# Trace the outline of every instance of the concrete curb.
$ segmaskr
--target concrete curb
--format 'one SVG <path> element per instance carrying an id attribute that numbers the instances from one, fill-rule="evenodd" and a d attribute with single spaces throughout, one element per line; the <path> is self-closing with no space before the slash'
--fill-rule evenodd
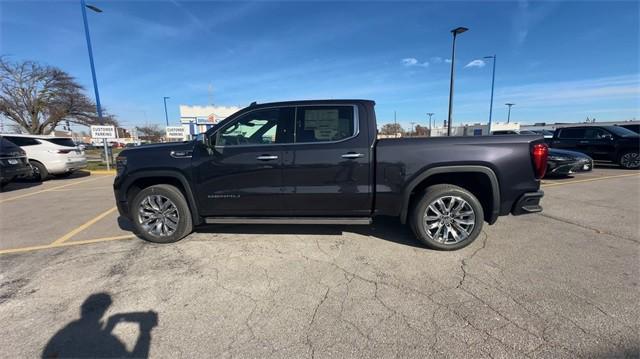
<path id="1" fill-rule="evenodd" d="M 108 170 L 110 171 L 104 170 L 91 170 L 88 172 L 92 175 L 104 175 L 111 174 L 115 175 L 116 173 L 116 171 L 114 170 Z"/>

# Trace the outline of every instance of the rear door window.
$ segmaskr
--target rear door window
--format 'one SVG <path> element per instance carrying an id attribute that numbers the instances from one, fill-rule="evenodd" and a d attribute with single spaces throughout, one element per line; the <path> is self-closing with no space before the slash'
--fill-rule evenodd
<path id="1" fill-rule="evenodd" d="M 5 138 L 7 139 L 16 145 L 22 147 L 36 145 L 40 144 L 40 143 L 37 139 L 25 137 L 18 137 L 6 136 Z"/>
<path id="2" fill-rule="evenodd" d="M 343 106 L 318 106 L 298 107 L 296 115 L 295 143 L 308 143 L 338 141 L 353 137 L 356 133 L 357 129 L 355 119 L 354 107 L 349 105 Z"/>
<path id="3" fill-rule="evenodd" d="M 71 138 L 53 138 L 51 139 L 45 139 L 45 140 L 54 144 L 66 147 L 77 147 Z"/>
<path id="4" fill-rule="evenodd" d="M 561 129 L 558 137 L 562 139 L 581 139 L 585 137 L 585 129 L 583 128 L 563 128 L 565 129 Z"/>
<path id="5" fill-rule="evenodd" d="M 611 135 L 607 132 L 601 129 L 597 128 L 590 128 L 585 130 L 585 138 L 590 139 L 602 139 L 606 137 L 610 137 Z"/>

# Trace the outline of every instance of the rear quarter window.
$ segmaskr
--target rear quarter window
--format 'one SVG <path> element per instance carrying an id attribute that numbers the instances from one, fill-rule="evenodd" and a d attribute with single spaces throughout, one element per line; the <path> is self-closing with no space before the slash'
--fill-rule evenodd
<path id="1" fill-rule="evenodd" d="M 51 139 L 44 139 L 47 141 L 57 145 L 68 147 L 77 147 L 71 138 L 53 138 Z"/>
<path id="2" fill-rule="evenodd" d="M 585 134 L 585 129 L 581 128 L 566 128 L 558 130 L 560 131 L 558 137 L 558 138 L 563 139 L 573 139 L 584 138 Z"/>

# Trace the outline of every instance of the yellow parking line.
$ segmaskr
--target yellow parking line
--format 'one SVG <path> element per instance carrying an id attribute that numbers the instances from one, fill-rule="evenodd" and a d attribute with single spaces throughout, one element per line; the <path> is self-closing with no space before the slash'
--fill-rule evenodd
<path id="1" fill-rule="evenodd" d="M 105 217 L 115 211 L 118 207 L 114 207 L 102 213 L 83 224 L 74 229 L 58 239 L 51 243 L 51 245 L 55 245 L 60 244 L 66 241 L 78 233 L 84 230 L 97 222 L 101 219 Z"/>
<path id="2" fill-rule="evenodd" d="M 118 240 L 132 239 L 135 238 L 135 235 L 123 235 L 121 236 L 109 237 L 87 240 L 68 242 L 58 244 L 54 244 L 34 246 L 1 250 L 0 251 L 0 255 L 3 254 L 15 253 L 33 251 L 37 250 L 54 248 L 79 245 Z"/>
<path id="3" fill-rule="evenodd" d="M 544 183 L 543 182 L 542 187 L 547 187 L 563 185 L 578 183 L 588 182 L 601 180 L 608 179 L 625 177 L 636 176 L 640 176 L 640 173 L 634 173 L 632 174 L 627 174 L 610 176 L 606 176 L 588 179 L 571 181 L 554 183 Z"/>
<path id="4" fill-rule="evenodd" d="M 99 176 L 101 177 L 92 178 L 67 184 L 46 189 L 28 193 L 0 200 L 0 203 L 3 203 L 18 199 L 27 197 L 38 194 L 55 190 L 62 188 L 79 184 L 97 180 L 106 177 L 104 176 Z"/>

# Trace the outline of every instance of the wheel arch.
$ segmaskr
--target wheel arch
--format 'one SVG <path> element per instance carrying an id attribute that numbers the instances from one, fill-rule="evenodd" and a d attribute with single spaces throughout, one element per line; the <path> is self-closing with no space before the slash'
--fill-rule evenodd
<path id="1" fill-rule="evenodd" d="M 134 197 L 145 188 L 155 185 L 162 184 L 167 184 L 176 187 L 183 195 L 187 201 L 191 213 L 193 224 L 198 225 L 202 222 L 191 186 L 188 180 L 182 173 L 176 171 L 155 170 L 151 171 L 145 171 L 137 172 L 128 176 L 126 183 L 122 186 L 124 190 L 123 195 L 129 205 L 132 203 Z"/>
<path id="2" fill-rule="evenodd" d="M 410 208 L 417 193 L 429 186 L 437 184 L 450 184 L 457 185 L 468 190 L 477 197 L 483 207 L 485 214 L 484 220 L 491 224 L 495 223 L 499 215 L 500 205 L 500 190 L 498 178 L 493 170 L 487 166 L 473 165 L 458 165 L 454 166 L 441 166 L 427 169 L 415 177 L 405 188 L 402 199 L 403 201 L 400 216 L 401 223 L 406 223 Z M 486 193 L 487 186 L 491 193 Z"/>

